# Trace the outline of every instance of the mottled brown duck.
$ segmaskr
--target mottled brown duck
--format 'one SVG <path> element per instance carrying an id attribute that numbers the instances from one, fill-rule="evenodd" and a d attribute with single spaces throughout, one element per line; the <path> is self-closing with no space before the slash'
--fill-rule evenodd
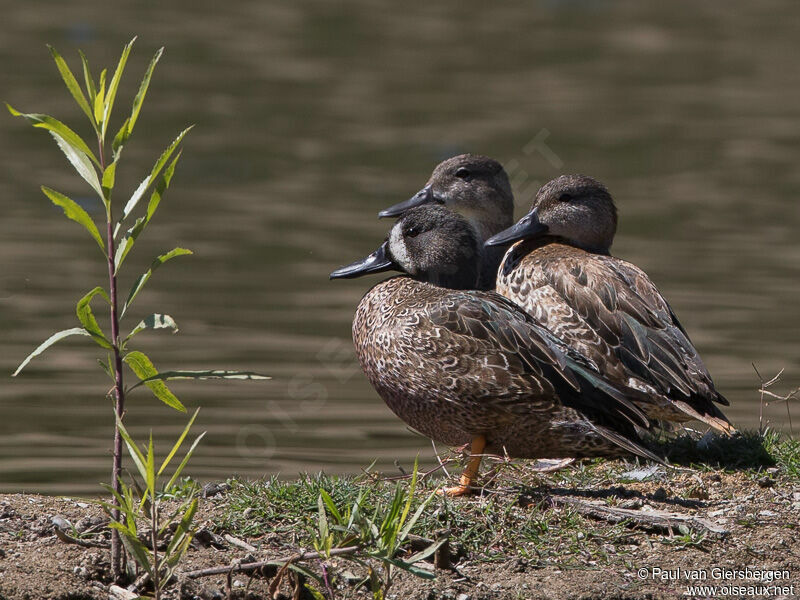
<path id="1" fill-rule="evenodd" d="M 592 363 L 560 341 L 517 306 L 496 293 L 474 290 L 480 269 L 482 243 L 478 235 L 464 218 L 440 206 L 432 205 L 411 209 L 393 226 L 386 241 L 368 257 L 333 272 L 330 278 L 348 278 L 390 270 L 403 272 L 370 288 L 357 307 L 352 328 L 357 357 L 368 379 L 393 412 L 414 429 L 439 442 L 452 446 L 471 444 L 471 458 L 458 486 L 444 490 L 452 496 L 467 493 L 476 478 L 482 452 L 521 458 L 574 458 L 633 454 L 660 462 L 659 458 L 641 445 L 635 428 L 649 426 L 645 415 L 629 401 L 630 390 L 623 391 L 600 375 Z"/>
<path id="2" fill-rule="evenodd" d="M 400 216 L 412 208 L 427 204 L 440 204 L 463 216 L 476 229 L 482 242 L 511 226 L 513 222 L 514 199 L 507 175 L 500 163 L 488 157 L 474 154 L 463 154 L 447 159 L 436 166 L 426 185 L 410 199 L 379 212 L 379 218 Z M 484 290 L 494 289 L 497 271 L 504 254 L 504 248 L 489 248 L 484 250 L 483 265 L 476 288 Z"/>
<path id="3" fill-rule="evenodd" d="M 490 238 L 486 245 L 499 247 L 513 243 L 506 253 L 497 276 L 497 292 L 519 305 L 566 344 L 590 359 L 607 378 L 619 386 L 627 385 L 645 392 L 651 401 L 637 404 L 650 418 L 676 422 L 698 419 L 729 435 L 735 430 L 716 404 L 729 405 L 728 401 L 718 392 L 698 353 L 664 297 L 644 272 L 633 264 L 609 255 L 617 224 L 617 211 L 611 195 L 600 182 L 583 175 L 566 175 L 555 179 L 539 189 L 530 212 L 511 228 Z"/>

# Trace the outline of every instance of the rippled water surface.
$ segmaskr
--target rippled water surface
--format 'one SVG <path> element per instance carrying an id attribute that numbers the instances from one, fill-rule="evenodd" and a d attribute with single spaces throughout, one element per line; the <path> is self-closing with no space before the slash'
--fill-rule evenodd
<path id="1" fill-rule="evenodd" d="M 358 299 L 376 279 L 328 282 L 329 271 L 372 250 L 388 229 L 375 212 L 418 191 L 439 159 L 464 151 L 484 152 L 503 161 L 511 174 L 522 216 L 537 185 L 562 172 L 585 172 L 605 181 L 616 196 L 622 218 L 614 252 L 644 268 L 668 297 L 732 405 L 728 413 L 742 427 L 758 424 L 757 366 L 766 377 L 785 367 L 782 391 L 800 384 L 798 325 L 800 193 L 800 70 L 796 69 L 798 3 L 727 3 L 719 9 L 688 2 L 643 5 L 635 2 L 552 0 L 487 6 L 481 2 L 434 3 L 416 8 L 367 2 L 229 3 L 14 3 L 4 9 L 0 51 L 2 99 L 25 111 L 52 113 L 84 132 L 81 114 L 63 88 L 44 44 L 52 43 L 77 67 L 77 47 L 85 50 L 95 68 L 113 66 L 124 41 L 139 34 L 117 105 L 129 101 L 152 53 L 162 44 L 167 47 L 117 180 L 122 203 L 162 149 L 186 124 L 195 123 L 167 198 L 125 265 L 120 286 L 125 290 L 153 256 L 175 246 L 191 247 L 196 256 L 178 259 L 158 271 L 137 301 L 133 319 L 157 311 L 173 315 L 181 333 L 142 333 L 139 343 L 161 369 L 225 367 L 260 371 L 274 376 L 268 383 L 176 383 L 173 388 L 189 407 L 202 407 L 196 428 L 209 431 L 190 469 L 202 479 L 317 470 L 352 473 L 378 459 L 381 467 L 433 456 L 429 443 L 409 433 L 376 396 L 355 365 L 349 324 Z M 9 116 L 0 117 L 0 373 L 7 374 L 50 333 L 76 325 L 74 303 L 106 275 L 96 247 L 77 225 L 67 223 L 38 190 L 43 183 L 79 199 L 89 196 L 48 136 Z M 0 377 L 0 491 L 94 492 L 108 477 L 112 416 L 94 346 L 68 340 L 35 359 L 20 378 Z M 181 429 L 182 419 L 144 392 L 130 397 L 128 422 L 134 435 L 145 436 L 150 426 L 162 444 Z M 775 425 L 788 427 L 785 408 L 773 405 L 766 414 Z"/>

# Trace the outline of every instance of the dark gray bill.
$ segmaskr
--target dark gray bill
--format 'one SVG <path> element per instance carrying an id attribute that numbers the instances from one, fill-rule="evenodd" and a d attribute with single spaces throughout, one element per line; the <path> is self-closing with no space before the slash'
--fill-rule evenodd
<path id="1" fill-rule="evenodd" d="M 511 227 L 489 238 L 485 243 L 486 246 L 493 246 L 509 244 L 522 239 L 531 239 L 546 234 L 548 230 L 547 226 L 539 221 L 537 212 L 535 209 Z"/>
<path id="2" fill-rule="evenodd" d="M 392 270 L 400 270 L 398 266 L 389 256 L 388 241 L 385 241 L 380 247 L 368 256 L 349 265 L 339 268 L 330 274 L 330 279 L 343 278 L 353 278 L 372 273 L 377 273 Z"/>
<path id="3" fill-rule="evenodd" d="M 409 199 L 394 205 L 378 213 L 378 218 L 396 217 L 401 215 L 413 208 L 429 203 L 434 203 L 444 204 L 443 200 L 434 194 L 431 185 L 427 185 Z"/>

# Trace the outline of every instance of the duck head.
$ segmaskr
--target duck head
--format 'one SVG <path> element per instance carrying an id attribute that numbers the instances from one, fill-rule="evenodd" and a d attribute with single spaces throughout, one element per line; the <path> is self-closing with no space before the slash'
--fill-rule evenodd
<path id="1" fill-rule="evenodd" d="M 405 273 L 418 280 L 453 289 L 475 289 L 482 258 L 482 243 L 474 229 L 463 217 L 437 205 L 425 205 L 407 211 L 393 226 L 387 238 L 380 247 L 368 256 L 331 273 L 330 278 L 355 278 L 366 274 L 394 270 Z"/>
<path id="2" fill-rule="evenodd" d="M 562 238 L 572 245 L 597 253 L 608 254 L 616 231 L 617 223 L 617 211 L 611 195 L 603 184 L 593 178 L 582 175 L 563 175 L 551 181 L 539 189 L 530 212 L 513 226 L 493 236 L 486 241 L 487 246 L 505 245 L 524 239 L 534 239 L 545 235 Z"/>
<path id="3" fill-rule="evenodd" d="M 513 195 L 507 174 L 500 163 L 486 156 L 470 154 L 462 154 L 443 161 L 434 170 L 426 185 L 408 200 L 387 208 L 378 214 L 379 218 L 400 216 L 412 208 L 428 204 L 442 205 L 466 218 L 484 240 L 513 224 Z"/>

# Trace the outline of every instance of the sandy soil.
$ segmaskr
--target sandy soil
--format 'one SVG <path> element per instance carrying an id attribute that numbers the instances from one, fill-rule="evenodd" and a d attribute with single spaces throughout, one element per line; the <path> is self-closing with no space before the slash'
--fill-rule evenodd
<path id="1" fill-rule="evenodd" d="M 564 566 L 538 563 L 536 559 L 511 556 L 502 561 L 486 562 L 476 555 L 461 557 L 449 570 L 436 570 L 436 579 L 428 582 L 403 573 L 389 592 L 388 598 L 463 600 L 535 598 L 666 598 L 711 596 L 712 590 L 689 592 L 688 584 L 715 586 L 718 597 L 800 598 L 800 485 L 732 473 L 709 473 L 676 476 L 669 484 L 637 483 L 614 487 L 614 494 L 640 509 L 668 510 L 701 516 L 728 532 L 724 537 L 708 536 L 703 539 L 678 533 L 665 544 L 665 535 L 631 527 L 629 537 L 610 545 L 594 533 L 593 519 L 585 518 L 585 533 L 576 533 L 579 543 L 604 545 L 605 565 L 591 559 L 581 561 L 565 554 Z M 103 528 L 103 511 L 84 500 L 30 495 L 0 495 L 0 597 L 4 599 L 69 599 L 109 597 L 108 551 L 102 548 L 82 547 L 62 541 L 54 535 L 53 518 L 65 519 L 80 533 Z M 215 533 L 195 542 L 182 567 L 184 571 L 248 561 L 286 557 L 297 551 L 291 537 L 273 534 L 245 541 L 258 548 L 252 553 L 224 541 L 214 523 L 226 506 L 226 493 L 202 500 L 196 521 Z M 181 583 L 170 591 L 172 598 L 266 598 L 273 570 L 264 574 L 205 577 Z M 340 560 L 333 559 L 326 565 L 329 572 L 340 572 L 340 586 L 334 590 L 336 598 L 368 598 L 370 593 L 353 585 L 357 580 Z M 281 586 L 280 594 L 293 597 L 288 581 Z M 311 560 L 306 566 L 319 572 L 322 564 Z M 482 498 L 469 498 L 462 502 L 485 502 Z M 103 536 L 83 536 L 102 542 Z"/>

